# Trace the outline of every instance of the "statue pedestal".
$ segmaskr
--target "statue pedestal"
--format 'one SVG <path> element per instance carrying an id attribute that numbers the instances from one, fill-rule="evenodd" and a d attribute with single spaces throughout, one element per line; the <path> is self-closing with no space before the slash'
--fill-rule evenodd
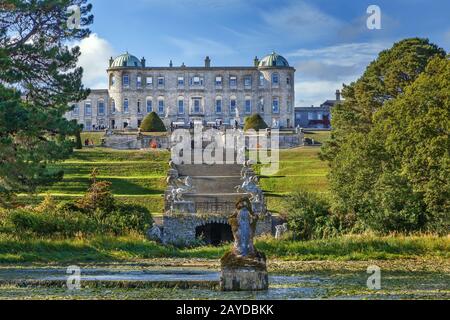
<path id="1" fill-rule="evenodd" d="M 221 260 L 221 271 L 220 286 L 222 291 L 259 291 L 268 290 L 269 283 L 268 278 L 268 274 L 266 264 L 266 259 L 264 254 L 257 252 L 252 256 L 243 257 L 241 256 L 237 256 L 231 251 L 224 255 L 224 256 Z"/>
<path id="2" fill-rule="evenodd" d="M 268 275 L 267 271 L 262 271 L 256 270 L 250 267 L 251 268 L 224 269 L 221 272 L 220 286 L 222 291 L 262 291 L 268 289 Z"/>
<path id="3" fill-rule="evenodd" d="M 174 201 L 171 205 L 171 213 L 178 213 L 195 214 L 196 210 L 195 209 L 195 203 L 191 201 Z"/>

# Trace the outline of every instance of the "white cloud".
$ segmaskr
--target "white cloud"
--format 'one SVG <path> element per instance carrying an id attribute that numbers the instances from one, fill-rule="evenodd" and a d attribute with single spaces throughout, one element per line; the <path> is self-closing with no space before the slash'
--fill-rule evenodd
<path id="1" fill-rule="evenodd" d="M 101 38 L 96 34 L 92 34 L 87 38 L 83 39 L 74 45 L 80 46 L 81 55 L 79 58 L 78 65 L 82 67 L 84 71 L 83 76 L 83 82 L 86 87 L 93 89 L 103 89 L 107 88 L 107 83 L 108 83 L 106 71 L 108 67 L 110 57 L 116 55 L 110 43 L 106 40 Z"/>
<path id="2" fill-rule="evenodd" d="M 330 35 L 330 31 L 334 31 L 342 27 L 343 23 L 334 17 L 325 13 L 316 7 L 310 5 L 303 2 L 296 2 L 298 3 L 283 7 L 277 11 L 266 11 L 261 12 L 261 16 L 270 29 L 272 29 L 279 33 L 283 32 L 283 36 L 289 36 L 298 37 L 302 40 L 316 40 L 320 37 Z"/>
<path id="3" fill-rule="evenodd" d="M 296 77 L 296 106 L 302 106 L 319 105 L 328 99 L 334 99 L 335 89 L 342 89 L 343 83 L 348 84 L 356 80 L 361 76 L 368 64 L 378 56 L 379 52 L 388 47 L 386 43 L 350 43 L 314 49 L 300 49 L 285 55 L 291 59 L 297 70 Z"/>
<path id="4" fill-rule="evenodd" d="M 347 66 L 352 66 L 356 65 L 367 64 L 374 59 L 375 59 L 379 52 L 387 48 L 387 44 L 375 42 L 373 43 L 349 43 L 315 49 L 300 49 L 285 55 L 288 57 L 304 59 L 313 59 L 320 62 L 332 65 Z"/>
<path id="5" fill-rule="evenodd" d="M 198 37 L 188 40 L 172 37 L 168 37 L 167 40 L 169 43 L 177 47 L 181 50 L 180 56 L 191 58 L 205 57 L 206 55 L 213 56 L 224 56 L 234 54 L 235 50 L 228 46 L 219 42 L 208 39 Z"/>

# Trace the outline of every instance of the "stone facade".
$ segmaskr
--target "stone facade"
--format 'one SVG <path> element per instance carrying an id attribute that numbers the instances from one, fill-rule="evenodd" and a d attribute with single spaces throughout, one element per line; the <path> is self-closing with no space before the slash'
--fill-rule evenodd
<path id="1" fill-rule="evenodd" d="M 86 100 L 73 104 L 73 110 L 65 115 L 69 119 L 75 119 L 89 131 L 100 128 L 121 129 L 128 128 L 137 129 L 143 119 L 149 112 L 154 111 L 158 113 L 168 127 L 172 123 L 188 126 L 191 122 L 202 121 L 206 123 L 219 123 L 227 125 L 243 124 L 245 117 L 258 112 L 269 126 L 283 128 L 294 128 L 295 76 L 295 69 L 289 66 L 284 58 L 274 53 L 259 61 L 256 57 L 253 66 L 235 67 L 211 67 L 211 61 L 207 56 L 204 67 L 174 67 L 171 63 L 170 67 L 145 67 L 145 59 L 140 60 L 129 54 L 122 55 L 110 61 L 110 66 L 107 71 L 109 82 L 109 88 L 104 90 L 93 90 Z"/>

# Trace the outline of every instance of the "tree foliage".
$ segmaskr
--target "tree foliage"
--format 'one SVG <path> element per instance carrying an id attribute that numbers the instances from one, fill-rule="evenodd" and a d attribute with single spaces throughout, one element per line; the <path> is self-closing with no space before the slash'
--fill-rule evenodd
<path id="1" fill-rule="evenodd" d="M 167 130 L 163 122 L 156 112 L 151 112 L 151 113 L 147 115 L 145 119 L 142 122 L 140 128 L 143 132 L 166 132 Z"/>
<path id="2" fill-rule="evenodd" d="M 245 123 L 244 130 L 245 131 L 252 129 L 257 131 L 267 129 L 268 127 L 263 118 L 258 114 L 253 114 L 253 115 L 245 119 Z"/>
<path id="3" fill-rule="evenodd" d="M 10 204 L 10 196 L 17 192 L 32 191 L 39 185 L 52 182 L 62 178 L 62 172 L 50 172 L 45 166 L 50 162 L 62 160 L 69 156 L 73 146 L 67 137 L 75 134 L 79 128 L 76 123 L 65 120 L 63 116 L 69 110 L 68 103 L 84 99 L 90 93 L 82 87 L 82 69 L 76 66 L 80 52 L 78 47 L 69 48 L 66 44 L 74 40 L 78 40 L 88 36 L 90 31 L 86 28 L 94 19 L 89 13 L 92 7 L 83 0 L 3 0 L 0 5 L 0 205 Z M 70 14 L 66 9 L 72 5 L 79 5 L 81 13 L 80 29 L 69 29 L 66 22 Z"/>
<path id="4" fill-rule="evenodd" d="M 362 77 L 343 89 L 344 101 L 333 109 L 333 130 L 331 139 L 323 146 L 321 157 L 328 160 L 331 168 L 329 177 L 332 193 L 334 210 L 357 216 L 359 223 L 365 227 L 380 231 L 408 231 L 430 229 L 432 225 L 430 217 L 436 215 L 442 217 L 442 206 L 448 205 L 448 196 L 442 195 L 439 200 L 425 201 L 431 195 L 424 192 L 423 182 L 425 175 L 438 176 L 443 179 L 445 160 L 440 160 L 448 148 L 448 76 L 445 84 L 445 67 L 438 71 L 431 66 L 441 60 L 440 66 L 448 62 L 445 57 L 445 51 L 432 44 L 428 40 L 414 38 L 401 41 L 388 50 L 381 52 L 378 58 L 368 66 Z M 434 84 L 434 88 L 428 87 L 429 93 L 418 89 L 426 86 L 427 81 Z M 431 204 L 437 202 L 441 204 L 439 208 Z M 435 178 L 431 184 L 439 184 Z M 443 111 L 447 105 L 447 114 Z"/>

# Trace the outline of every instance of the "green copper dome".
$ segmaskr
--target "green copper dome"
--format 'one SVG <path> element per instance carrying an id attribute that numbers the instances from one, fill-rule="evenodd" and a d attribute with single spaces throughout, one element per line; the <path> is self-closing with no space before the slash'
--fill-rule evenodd
<path id="1" fill-rule="evenodd" d="M 140 60 L 136 57 L 132 55 L 131 56 L 128 52 L 126 53 L 121 55 L 115 58 L 111 65 L 111 68 L 118 67 L 142 67 L 142 64 Z"/>
<path id="2" fill-rule="evenodd" d="M 261 59 L 259 63 L 259 67 L 289 67 L 289 64 L 287 60 L 282 56 L 274 52 L 272 54 L 268 55 Z"/>

